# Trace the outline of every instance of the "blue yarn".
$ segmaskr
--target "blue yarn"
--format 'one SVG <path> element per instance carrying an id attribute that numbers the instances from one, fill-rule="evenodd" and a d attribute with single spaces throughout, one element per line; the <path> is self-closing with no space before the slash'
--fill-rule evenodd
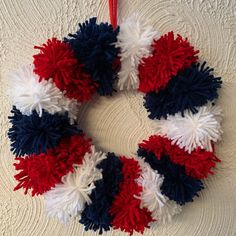
<path id="1" fill-rule="evenodd" d="M 144 158 L 144 159 L 153 169 L 157 171 L 164 176 L 164 180 L 161 189 L 162 193 L 167 196 L 170 200 L 174 200 L 178 204 L 183 205 L 188 202 L 192 202 L 195 196 L 199 196 L 198 193 L 200 191 L 204 188 L 201 181 L 186 175 L 185 167 L 177 164 L 172 163 L 169 156 L 164 155 L 158 160 L 155 155 L 151 152 L 147 152 L 145 149 L 139 148 L 138 153 L 139 156 Z"/>
<path id="2" fill-rule="evenodd" d="M 86 230 L 92 230 L 96 231 L 99 230 L 99 234 L 102 234 L 103 230 L 107 231 L 110 230 L 112 218 L 109 212 L 110 207 L 115 197 L 118 193 L 119 189 L 119 183 L 123 180 L 122 169 L 122 164 L 118 157 L 113 153 L 108 153 L 107 158 L 97 165 L 97 168 L 101 169 L 102 171 L 103 178 L 95 182 L 95 187 L 91 193 L 90 198 L 92 202 L 89 206 L 87 203 L 81 215 L 80 223 L 84 224 Z"/>
<path id="3" fill-rule="evenodd" d="M 212 101 L 217 98 L 218 98 L 218 94 L 217 90 L 221 87 L 222 82 L 220 77 L 215 77 L 210 73 L 214 70 L 206 66 L 206 61 L 201 65 L 198 63 L 194 64 L 190 67 L 180 72 L 169 81 L 165 89 L 161 90 L 157 93 L 153 92 L 146 94 L 145 99 L 144 105 L 149 113 L 149 118 L 154 119 L 159 119 L 162 117 L 166 118 L 168 114 L 173 115 L 179 112 L 183 114 L 184 110 L 189 109 L 194 113 L 198 112 L 197 111 L 197 107 L 205 105 L 208 101 Z"/>
<path id="4" fill-rule="evenodd" d="M 12 125 L 8 132 L 8 135 L 11 142 L 11 151 L 17 156 L 21 156 L 27 154 L 38 154 L 41 152 L 45 152 L 49 148 L 55 148 L 59 142 L 62 137 L 82 132 L 77 129 L 76 125 L 70 125 L 69 121 L 68 114 L 55 114 L 53 115 L 43 111 L 42 117 L 40 117 L 35 110 L 30 116 L 24 115 L 14 106 L 12 110 L 13 115 L 8 117 Z"/>
<path id="5" fill-rule="evenodd" d="M 116 71 L 114 71 L 112 67 L 114 62 L 118 55 L 119 49 L 115 47 L 114 43 L 117 41 L 117 37 L 119 30 L 119 26 L 114 30 L 111 24 L 105 23 L 97 24 L 95 16 L 84 23 L 79 25 L 78 31 L 74 34 L 69 34 L 69 38 L 65 38 L 64 41 L 70 44 L 72 48 L 75 52 L 76 56 L 80 62 L 84 64 L 86 70 L 91 76 L 93 80 L 99 84 L 98 90 L 97 90 L 100 95 L 111 95 L 113 91 L 113 84 L 116 77 Z"/>

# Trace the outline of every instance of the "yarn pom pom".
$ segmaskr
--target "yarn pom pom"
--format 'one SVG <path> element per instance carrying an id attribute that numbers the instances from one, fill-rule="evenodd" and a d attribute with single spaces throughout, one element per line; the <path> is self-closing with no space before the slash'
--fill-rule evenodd
<path id="1" fill-rule="evenodd" d="M 140 198 L 141 200 L 141 207 L 146 207 L 152 214 L 152 218 L 158 222 L 153 222 L 150 226 L 154 229 L 156 225 L 162 225 L 170 222 L 175 215 L 180 213 L 182 209 L 181 206 L 170 200 L 166 196 L 162 194 L 161 187 L 163 183 L 164 177 L 160 175 L 157 171 L 153 170 L 148 163 L 143 160 L 145 159 L 140 159 L 139 164 L 142 170 L 142 174 L 140 176 L 137 180 L 138 184 L 142 186 L 142 190 Z"/>
<path id="2" fill-rule="evenodd" d="M 78 63 L 78 61 L 69 45 L 55 38 L 51 38 L 47 42 L 41 46 L 35 46 L 35 48 L 40 50 L 40 54 L 34 55 L 34 65 L 35 67 L 34 72 L 40 76 L 40 80 L 44 79 L 48 80 L 48 79 L 52 78 L 57 87 L 62 91 L 66 91 L 66 96 L 69 98 L 75 98 L 79 102 L 89 101 L 96 90 L 96 84 L 92 81 L 90 77 L 84 70 L 82 65 Z"/>
<path id="3" fill-rule="evenodd" d="M 163 183 L 164 178 L 156 171 L 151 168 L 148 163 L 144 162 L 144 160 L 140 158 L 139 163 L 139 164 L 142 170 L 141 176 L 137 179 L 137 183 L 142 187 L 142 191 L 140 197 L 137 198 L 141 199 L 141 207 L 146 207 L 152 214 L 152 218 L 156 220 L 158 220 L 158 218 L 156 218 L 157 212 L 161 211 L 161 209 L 165 204 L 168 199 L 161 193 L 161 187 Z"/>
<path id="4" fill-rule="evenodd" d="M 60 90 L 64 90 L 67 84 L 69 84 L 73 74 L 76 69 L 78 65 L 78 62 L 75 56 L 73 51 L 69 45 L 55 38 L 51 38 L 53 39 L 48 39 L 46 43 L 41 46 L 35 46 L 34 48 L 40 50 L 40 53 L 33 56 L 34 58 L 34 65 L 35 67 L 34 72 L 40 76 L 40 79 L 46 79 L 53 78 L 53 80 L 56 85 Z"/>
<path id="5" fill-rule="evenodd" d="M 171 140 L 167 138 L 155 135 L 149 137 L 149 140 L 145 140 L 139 144 L 140 149 L 139 149 L 138 153 L 142 156 L 141 150 L 145 150 L 154 154 L 157 159 L 161 159 L 162 155 L 166 155 L 170 157 L 172 162 L 180 165 L 185 167 L 186 174 L 194 178 L 199 179 L 207 178 L 208 174 L 215 174 L 211 169 L 215 167 L 216 163 L 220 161 L 214 154 L 213 152 L 206 151 L 200 148 L 198 148 L 189 153 L 183 149 L 179 148 L 179 146 L 175 144 L 171 144 Z"/>
<path id="6" fill-rule="evenodd" d="M 161 89 L 165 88 L 168 82 L 172 76 L 176 76 L 179 71 L 184 69 L 190 66 L 199 58 L 195 55 L 200 51 L 195 51 L 193 47 L 189 43 L 187 39 L 184 40 L 179 34 L 176 39 L 173 32 L 168 32 L 170 33 L 166 34 L 159 39 L 154 41 L 152 45 L 153 50 L 153 54 L 149 57 L 143 58 L 143 62 L 139 65 L 139 75 L 140 83 L 139 90 L 145 93 L 152 92 L 156 92 Z"/>
<path id="7" fill-rule="evenodd" d="M 127 18 L 124 22 L 120 24 L 120 31 L 117 37 L 116 47 L 120 48 L 121 68 L 120 72 L 118 74 L 119 78 L 117 86 L 119 90 L 127 90 L 138 89 L 139 85 L 138 70 L 138 66 L 142 58 L 149 56 L 152 51 L 151 48 L 151 44 L 154 38 L 157 38 L 158 36 L 157 32 L 137 15 L 133 13 L 133 15 Z"/>
<path id="8" fill-rule="evenodd" d="M 117 35 L 120 29 L 118 28 L 114 30 L 112 26 L 107 23 L 103 23 L 99 24 L 96 23 L 96 18 L 92 18 L 89 20 L 82 24 L 79 24 L 79 30 L 74 34 L 69 34 L 69 38 L 65 38 L 64 41 L 68 43 L 74 51 L 78 60 L 84 64 L 86 70 L 91 76 L 93 80 L 97 82 L 99 86 L 97 90 L 100 95 L 111 95 L 113 91 L 113 85 L 116 75 L 116 71 L 113 70 L 113 65 L 117 57 L 119 50 L 115 46 L 117 39 Z"/>
<path id="9" fill-rule="evenodd" d="M 184 116 L 184 110 L 188 109 L 195 114 L 198 110 L 196 108 L 201 106 L 206 105 L 208 101 L 212 101 L 217 98 L 218 98 L 218 94 L 217 90 L 221 87 L 221 77 L 215 77 L 210 73 L 214 70 L 207 67 L 205 69 L 206 61 L 202 65 L 198 64 L 195 64 L 188 68 L 180 72 L 170 80 L 165 89 L 161 90 L 157 93 L 153 92 L 146 94 L 144 106 L 145 106 L 148 112 L 150 112 L 149 117 L 152 119 L 164 117 L 166 119 L 168 114 L 170 115 L 174 115 L 179 112 Z"/>
<path id="10" fill-rule="evenodd" d="M 175 202 L 176 201 L 168 200 L 168 197 L 166 197 L 167 200 L 163 207 L 158 211 L 153 212 L 152 215 L 154 219 L 157 219 L 157 224 L 152 223 L 151 226 L 152 229 L 154 229 L 157 227 L 155 226 L 167 224 L 171 222 L 174 216 L 178 214 L 182 211 L 182 207 Z"/>
<path id="11" fill-rule="evenodd" d="M 68 165 L 81 164 L 83 160 L 85 154 L 91 152 L 91 139 L 87 139 L 83 133 L 82 134 L 69 136 L 63 138 L 55 150 L 56 155 L 60 156 L 61 159 L 66 161 Z"/>
<path id="12" fill-rule="evenodd" d="M 38 155 L 33 154 L 22 158 L 15 158 L 20 162 L 14 164 L 16 170 L 21 171 L 14 177 L 19 183 L 14 190 L 17 190 L 21 188 L 25 188 L 25 194 L 27 194 L 28 190 L 32 188 L 32 196 L 42 194 L 54 187 L 57 183 L 61 183 L 61 178 L 69 172 L 74 172 L 73 164 L 81 164 L 84 157 L 85 153 L 91 152 L 90 140 L 86 140 L 83 135 L 74 135 L 67 138 L 63 138 L 56 149 L 48 149 L 46 153 L 42 153 Z M 67 146 L 67 149 L 63 148 Z"/>
<path id="13" fill-rule="evenodd" d="M 94 147 L 91 147 L 92 150 L 91 153 L 86 153 L 83 159 L 82 164 L 74 167 L 73 173 L 69 173 L 62 177 L 62 184 L 57 184 L 54 188 L 49 191 L 45 193 L 44 197 L 45 201 L 45 205 L 48 215 L 48 216 L 57 218 L 60 222 L 64 223 L 68 223 L 71 218 L 79 215 L 84 209 L 85 203 L 89 204 L 93 203 L 92 202 L 89 195 L 90 195 L 95 186 L 94 182 L 102 178 L 101 170 L 97 169 L 96 165 L 100 163 L 100 162 L 107 157 L 104 153 L 95 151 Z"/>
<path id="14" fill-rule="evenodd" d="M 15 191 L 21 188 L 25 188 L 25 194 L 27 194 L 28 190 L 32 188 L 32 196 L 36 195 L 40 195 L 49 190 L 61 181 L 61 177 L 67 173 L 71 168 L 67 169 L 67 166 L 65 166 L 64 162 L 60 161 L 58 157 L 54 156 L 52 152 L 48 152 L 47 154 L 42 153 L 38 155 L 33 155 L 27 156 L 23 158 L 18 157 L 18 158 L 14 159 L 20 162 L 14 164 L 16 170 L 21 171 L 13 177 L 20 183 L 14 188 Z"/>
<path id="15" fill-rule="evenodd" d="M 123 178 L 121 170 L 122 170 L 122 164 L 118 157 L 113 154 L 115 153 L 108 153 L 106 158 L 96 166 L 102 173 L 102 180 L 99 180 L 95 183 L 95 187 L 92 192 L 90 196 L 91 200 L 91 204 L 86 204 L 84 211 L 82 213 L 80 223 L 85 224 L 85 230 L 91 229 L 95 231 L 99 230 L 99 235 L 104 231 L 102 230 L 108 231 L 110 228 L 112 219 L 109 210 L 112 203 L 119 190 L 119 185 Z"/>
<path id="16" fill-rule="evenodd" d="M 12 125 L 8 132 L 8 136 L 11 142 L 11 149 L 13 153 L 17 156 L 21 156 L 27 154 L 38 154 L 41 152 L 46 152 L 47 149 L 51 148 L 55 148 L 58 144 L 62 137 L 82 132 L 77 129 L 77 125 L 70 125 L 67 113 L 63 115 L 57 114 L 52 115 L 47 112 L 43 111 L 41 118 L 35 110 L 30 116 L 22 115 L 22 113 L 14 107 L 13 107 L 12 111 L 13 115 L 9 117 L 10 121 Z"/>
<path id="17" fill-rule="evenodd" d="M 143 149 L 139 149 L 138 155 L 144 158 L 147 163 L 155 170 L 157 170 L 160 174 L 164 175 L 164 179 L 163 183 L 161 187 L 162 193 L 167 196 L 170 200 L 174 200 L 178 204 L 182 205 L 188 202 L 192 202 L 195 196 L 199 196 L 197 193 L 203 189 L 203 185 L 201 181 L 187 175 L 186 175 L 184 166 L 178 165 L 171 162 L 169 156 L 164 155 L 159 159 L 152 153 L 147 151 Z"/>
<path id="18" fill-rule="evenodd" d="M 92 80 L 90 76 L 86 73 L 85 72 L 83 68 L 83 65 L 79 65 L 74 75 L 74 79 L 66 86 L 66 96 L 71 99 L 75 99 L 79 102 L 82 102 L 89 101 L 95 93 L 96 92 L 97 84 Z"/>
<path id="19" fill-rule="evenodd" d="M 31 115 L 34 109 L 38 113 L 41 118 L 43 111 L 44 110 L 51 114 L 55 114 L 56 112 L 63 113 L 67 111 L 72 124 L 77 117 L 78 104 L 75 100 L 67 99 L 64 95 L 55 85 L 51 80 L 44 80 L 39 83 L 39 77 L 33 71 L 33 65 L 26 65 L 22 66 L 18 72 L 14 73 L 10 76 L 10 86 L 8 94 L 12 101 L 13 105 L 24 115 Z"/>
<path id="20" fill-rule="evenodd" d="M 33 110 L 36 110 L 40 117 L 42 115 L 43 109 L 49 113 L 53 114 L 62 110 L 60 106 L 60 99 L 63 95 L 63 93 L 49 81 L 45 81 L 39 82 L 39 78 L 33 71 L 33 66 L 31 65 L 21 66 L 20 71 L 15 73 L 10 76 L 10 88 L 8 93 L 13 103 L 20 112 L 25 115 L 31 115 Z"/>
<path id="21" fill-rule="evenodd" d="M 216 142 L 221 139 L 222 130 L 220 122 L 222 121 L 222 112 L 220 107 L 210 104 L 198 108 L 198 112 L 194 114 L 189 110 L 185 110 L 183 117 L 179 112 L 173 116 L 168 115 L 166 119 L 154 120 L 152 124 L 154 132 L 167 137 L 172 140 L 172 144 L 177 144 L 181 148 L 185 149 L 187 152 L 191 153 L 195 149 L 199 147 L 208 151 L 213 151 L 212 142 Z"/>
<path id="22" fill-rule="evenodd" d="M 140 176 L 141 169 L 137 161 L 133 159 L 130 159 L 125 157 L 121 157 L 122 165 L 123 163 L 122 171 L 124 178 L 120 185 L 119 192 L 112 204 L 110 211 L 113 218 L 112 224 L 113 228 L 118 229 L 118 228 L 126 232 L 130 233 L 131 236 L 135 230 L 138 232 L 143 233 L 146 227 L 148 228 L 148 224 L 153 221 L 151 214 L 146 208 L 141 208 L 141 200 L 137 198 L 140 196 L 142 191 L 142 187 L 138 185 L 137 180 Z"/>

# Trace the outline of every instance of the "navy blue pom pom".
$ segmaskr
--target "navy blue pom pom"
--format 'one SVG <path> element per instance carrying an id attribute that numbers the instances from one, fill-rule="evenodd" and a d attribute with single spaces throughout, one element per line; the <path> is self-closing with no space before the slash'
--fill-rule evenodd
<path id="1" fill-rule="evenodd" d="M 110 197 L 114 198 L 117 194 L 119 190 L 119 183 L 123 180 L 122 169 L 122 163 L 118 157 L 113 153 L 107 153 L 107 158 L 105 159 L 100 163 L 97 166 L 98 169 L 102 169 L 103 179 L 103 180 L 105 184 L 109 189 L 109 193 Z"/>
<path id="2" fill-rule="evenodd" d="M 112 218 L 109 212 L 109 210 L 114 198 L 118 194 L 119 188 L 119 183 L 123 180 L 122 169 L 122 164 L 118 157 L 113 154 L 115 153 L 108 153 L 106 158 L 96 167 L 102 170 L 103 179 L 96 181 L 95 188 L 92 192 L 90 196 L 92 202 L 90 205 L 86 205 L 81 215 L 80 223 L 85 224 L 85 230 L 91 229 L 95 231 L 99 230 L 99 234 L 102 234 L 103 230 L 107 231 L 110 229 L 111 225 Z"/>
<path id="3" fill-rule="evenodd" d="M 55 114 L 53 115 L 43 111 L 42 117 L 40 117 L 35 110 L 30 116 L 24 115 L 18 110 L 14 106 L 12 110 L 13 115 L 8 117 L 13 126 L 9 130 L 8 135 L 11 142 L 11 151 L 17 156 L 21 156 L 27 154 L 38 154 L 41 152 L 45 152 L 49 148 L 55 148 L 59 142 L 62 137 L 82 132 L 77 129 L 76 125 L 70 125 L 68 115 L 66 114 Z"/>
<path id="4" fill-rule="evenodd" d="M 163 183 L 161 187 L 162 193 L 167 196 L 170 200 L 174 200 L 178 204 L 182 205 L 188 202 L 192 202 L 194 197 L 199 195 L 197 193 L 203 189 L 203 183 L 199 180 L 193 178 L 187 175 L 186 176 L 185 167 L 172 163 L 169 157 L 164 155 L 158 160 L 152 152 L 148 152 L 141 148 L 138 151 L 138 155 L 144 159 L 153 169 L 158 171 L 158 173 L 164 175 L 164 179 Z"/>
<path id="5" fill-rule="evenodd" d="M 118 55 L 119 49 L 115 47 L 114 43 L 117 41 L 117 35 L 119 31 L 119 28 L 113 29 L 112 25 L 106 23 L 96 24 L 96 18 L 94 17 L 82 24 L 79 24 L 79 30 L 74 34 L 69 34 L 69 38 L 65 38 L 64 41 L 70 44 L 75 52 L 76 56 L 80 62 L 84 64 L 86 70 L 91 76 L 93 80 L 99 84 L 98 91 L 99 95 L 111 95 L 113 91 L 113 84 L 116 77 L 116 72 L 113 68 L 113 64 Z"/>
<path id="6" fill-rule="evenodd" d="M 157 93 L 153 92 L 146 94 L 145 99 L 144 105 L 149 113 L 149 118 L 154 119 L 159 119 L 162 117 L 166 118 L 167 114 L 172 115 L 177 114 L 175 113 L 180 112 L 183 114 L 184 110 L 189 109 L 194 113 L 198 112 L 196 107 L 204 105 L 209 101 L 213 101 L 214 99 L 218 98 L 218 94 L 217 90 L 221 87 L 222 82 L 220 77 L 215 77 L 210 73 L 214 70 L 208 67 L 205 68 L 206 63 L 205 61 L 202 65 L 198 64 L 193 64 L 192 67 L 186 69 L 180 72 L 169 81 L 165 89 L 161 90 Z"/>

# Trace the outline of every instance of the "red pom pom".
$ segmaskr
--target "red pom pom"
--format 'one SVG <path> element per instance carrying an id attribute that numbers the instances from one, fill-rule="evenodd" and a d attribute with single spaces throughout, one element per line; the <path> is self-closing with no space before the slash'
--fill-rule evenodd
<path id="1" fill-rule="evenodd" d="M 139 147 L 145 149 L 146 151 L 154 153 L 156 157 L 160 160 L 160 159 L 162 155 L 167 153 L 167 150 L 171 150 L 171 142 L 166 138 L 156 135 L 151 135 L 148 140 L 143 140 L 143 142 L 139 144 Z"/>
<path id="2" fill-rule="evenodd" d="M 29 191 L 27 190 L 32 189 L 32 196 L 42 194 L 48 191 L 58 183 L 60 183 L 62 176 L 66 175 L 68 172 L 73 171 L 73 164 L 81 164 L 84 156 L 86 152 L 91 152 L 91 147 L 90 140 L 84 139 L 84 135 L 76 135 L 69 137 L 62 140 L 56 149 L 49 149 L 46 153 L 42 153 L 38 155 L 30 155 L 23 158 L 14 158 L 19 162 L 14 164 L 16 170 L 21 171 L 13 177 L 20 183 L 13 190 L 17 190 L 21 188 L 25 188 L 25 195 Z"/>
<path id="3" fill-rule="evenodd" d="M 65 163 L 60 160 L 55 156 L 53 152 L 50 151 L 45 154 L 33 155 L 27 156 L 24 158 L 14 158 L 20 162 L 14 164 L 16 170 L 20 170 L 20 172 L 13 177 L 20 183 L 13 190 L 17 190 L 21 188 L 25 188 L 25 194 L 27 194 L 28 190 L 32 188 L 32 196 L 36 195 L 41 194 L 49 190 L 61 181 L 61 177 L 67 173 L 67 172 L 72 170 L 71 167 L 66 166 Z"/>
<path id="4" fill-rule="evenodd" d="M 145 208 L 140 208 L 141 200 L 134 196 L 139 196 L 142 191 L 142 187 L 137 184 L 136 180 L 140 175 L 141 170 L 136 160 L 123 157 L 119 158 L 121 159 L 123 165 L 122 168 L 122 173 L 124 178 L 119 187 L 119 192 L 112 204 L 110 212 L 113 217 L 112 226 L 116 229 L 120 229 L 123 231 L 130 233 L 131 236 L 135 230 L 138 232 L 143 233 L 146 226 L 148 229 L 148 224 L 153 220 L 149 211 Z"/>
<path id="5" fill-rule="evenodd" d="M 95 93 L 98 86 L 91 78 L 88 74 L 84 72 L 83 67 L 82 65 L 78 65 L 78 66 L 74 74 L 74 76 L 70 83 L 66 86 L 66 96 L 71 99 L 73 98 L 77 99 L 78 102 L 82 102 L 87 101 L 91 99 L 93 94 Z"/>
<path id="6" fill-rule="evenodd" d="M 78 164 L 82 164 L 83 158 L 85 154 L 85 153 L 89 152 L 90 154 L 91 150 L 91 139 L 86 139 L 83 134 L 79 135 L 75 135 L 63 138 L 55 150 L 56 154 L 60 159 L 60 160 L 64 160 L 67 164 L 68 165 Z"/>
<path id="7" fill-rule="evenodd" d="M 142 62 L 139 66 L 139 77 L 140 81 L 139 90 L 145 93 L 156 91 L 165 87 L 172 76 L 174 76 L 181 70 L 188 67 L 193 63 L 197 61 L 198 57 L 195 55 L 200 51 L 194 51 L 194 49 L 189 43 L 186 38 L 185 41 L 179 34 L 175 40 L 174 33 L 170 32 L 166 34 L 159 39 L 154 41 L 152 45 L 153 49 L 153 54 L 149 57 L 142 59 Z"/>
<path id="8" fill-rule="evenodd" d="M 220 161 L 214 154 L 213 152 L 206 151 L 200 148 L 200 147 L 191 152 L 190 154 L 183 149 L 181 149 L 177 144 L 171 144 L 171 140 L 167 138 L 155 135 L 149 137 L 149 140 L 145 140 L 138 146 L 148 151 L 154 153 L 157 158 L 160 159 L 162 155 L 168 155 L 173 163 L 185 166 L 186 174 L 193 177 L 197 179 L 201 179 L 205 178 L 210 174 L 214 174 L 211 168 L 215 167 L 216 163 Z"/>
<path id="9" fill-rule="evenodd" d="M 81 102 L 85 101 L 90 100 L 93 94 L 95 93 L 97 85 L 83 69 L 83 65 L 79 64 L 77 59 L 75 56 L 73 51 L 68 44 L 56 39 L 57 38 L 51 38 L 53 39 L 48 39 L 47 43 L 40 46 L 36 46 L 33 48 L 39 49 L 40 53 L 34 56 L 34 65 L 35 67 L 34 72 L 40 76 L 40 80 L 44 79 L 48 79 L 52 78 L 57 87 L 62 91 L 66 91 L 66 96 L 70 98 L 74 98 Z"/>
<path id="10" fill-rule="evenodd" d="M 34 72 L 40 76 L 40 79 L 46 79 L 53 78 L 54 83 L 56 84 L 59 89 L 64 90 L 65 86 L 69 84 L 72 78 L 73 73 L 78 65 L 78 62 L 72 50 L 69 45 L 55 38 L 51 38 L 53 39 L 48 39 L 46 43 L 41 46 L 36 46 L 33 48 L 41 50 L 39 54 L 33 56 L 34 58 L 34 65 L 35 67 Z"/>

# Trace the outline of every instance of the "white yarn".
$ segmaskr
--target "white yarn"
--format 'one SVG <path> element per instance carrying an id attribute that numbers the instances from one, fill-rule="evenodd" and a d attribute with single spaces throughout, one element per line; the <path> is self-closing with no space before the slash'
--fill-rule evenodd
<path id="1" fill-rule="evenodd" d="M 137 182 L 141 187 L 142 185 L 142 190 L 141 194 L 139 198 L 141 199 L 141 207 L 145 207 L 151 212 L 155 211 L 156 210 L 160 210 L 164 205 L 166 201 L 165 196 L 161 193 L 161 189 L 160 189 L 164 179 L 165 178 L 158 174 L 158 172 L 153 170 L 147 163 L 142 160 L 144 159 L 140 159 L 139 164 L 141 168 L 142 171 L 140 176 L 137 180 Z"/>
<path id="2" fill-rule="evenodd" d="M 153 39 L 159 37 L 158 33 L 150 26 L 144 21 L 136 14 L 134 14 L 128 18 L 122 23 L 120 25 L 120 31 L 117 37 L 116 47 L 119 47 L 121 51 L 120 55 L 121 61 L 121 69 L 118 75 L 119 77 L 117 86 L 119 90 L 128 90 L 137 89 L 139 86 L 138 70 L 138 66 L 142 58 L 150 55 L 152 51 L 151 46 Z"/>
<path id="3" fill-rule="evenodd" d="M 70 120 L 70 123 L 73 124 L 77 119 L 80 105 L 77 101 L 76 99 L 70 99 L 66 97 L 63 95 L 59 101 L 59 106 L 61 107 L 61 111 L 58 113 L 63 113 L 68 112 L 68 116 Z"/>
<path id="4" fill-rule="evenodd" d="M 164 196 L 161 192 L 161 188 L 164 178 L 164 177 L 160 175 L 157 171 L 153 170 L 148 163 L 146 163 L 143 159 L 139 159 L 139 164 L 141 168 L 142 172 L 140 176 L 137 180 L 137 182 L 141 187 L 142 185 L 142 191 L 140 196 L 135 196 L 141 200 L 141 207 L 144 207 L 148 209 L 152 214 L 152 218 L 156 220 L 157 220 L 158 224 L 164 224 L 171 221 L 172 217 L 176 214 L 181 212 L 181 207 L 174 202 L 169 200 L 168 197 Z"/>
<path id="5" fill-rule="evenodd" d="M 60 91 L 51 80 L 43 80 L 39 83 L 39 77 L 33 71 L 33 65 L 26 65 L 21 67 L 19 71 L 12 74 L 9 78 L 10 87 L 8 93 L 9 96 L 13 104 L 16 108 L 20 110 L 22 114 L 29 115 L 35 110 L 41 117 L 44 110 L 52 114 L 59 112 L 63 112 L 68 111 L 69 117 L 72 120 L 76 119 L 78 110 L 78 104 L 76 100 L 72 100 L 65 97 L 63 92 Z"/>
<path id="6" fill-rule="evenodd" d="M 189 110 L 185 110 L 183 117 L 180 112 L 173 116 L 169 115 L 166 120 L 164 119 L 152 121 L 152 126 L 154 132 L 167 137 L 172 140 L 172 143 L 176 143 L 180 148 L 183 148 L 190 153 L 196 148 L 200 147 L 209 151 L 213 151 L 212 142 L 216 142 L 221 139 L 221 136 L 223 132 L 221 128 L 221 123 L 223 115 L 220 107 L 216 105 L 210 103 L 205 106 L 199 107 L 198 111 L 195 115 Z"/>
<path id="7" fill-rule="evenodd" d="M 49 191 L 44 194 L 45 200 L 45 206 L 48 216 L 56 218 L 63 223 L 67 223 L 71 218 L 79 215 L 82 211 L 84 209 L 85 203 L 90 204 L 91 200 L 89 196 L 95 187 L 94 182 L 102 178 L 101 170 L 97 169 L 96 165 L 106 158 L 106 154 L 101 152 L 96 152 L 93 146 L 91 153 L 86 153 L 82 164 L 78 166 L 75 166 L 74 173 L 70 173 L 62 177 L 62 184 L 57 184 L 53 189 Z"/>
<path id="8" fill-rule="evenodd" d="M 154 220 L 155 218 L 157 221 L 157 224 L 154 224 L 155 222 L 152 224 L 151 225 L 152 228 L 155 228 L 155 226 L 160 225 L 166 224 L 171 222 L 174 216 L 178 214 L 182 211 L 182 207 L 179 205 L 175 203 L 177 202 L 167 199 L 169 198 L 165 197 L 166 199 L 165 205 L 159 210 L 152 212 L 152 216 Z"/>

